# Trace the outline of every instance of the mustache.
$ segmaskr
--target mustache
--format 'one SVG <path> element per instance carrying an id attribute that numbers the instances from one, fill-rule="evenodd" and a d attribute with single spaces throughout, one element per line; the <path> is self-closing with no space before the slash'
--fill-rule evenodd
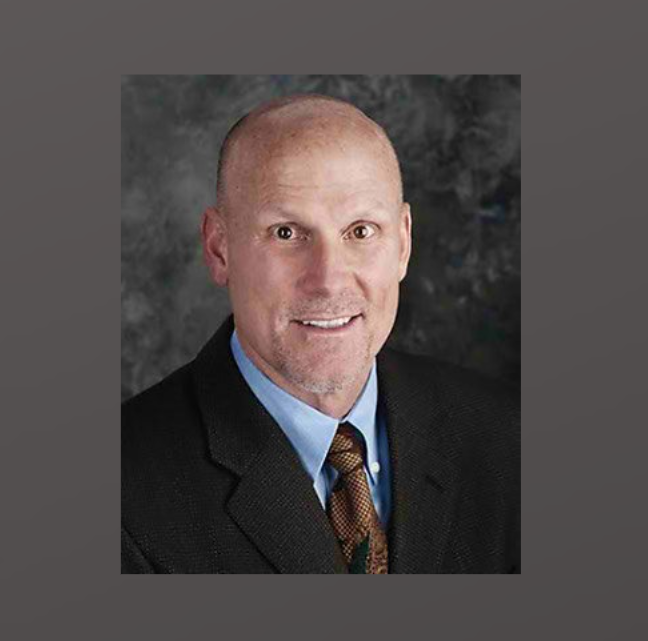
<path id="1" fill-rule="evenodd" d="M 356 294 L 351 296 L 339 296 L 334 299 L 313 299 L 301 302 L 297 305 L 291 306 L 287 316 L 292 319 L 316 318 L 320 317 L 335 318 L 350 316 L 355 316 L 364 313 L 366 306 L 366 300 L 359 298 Z"/>

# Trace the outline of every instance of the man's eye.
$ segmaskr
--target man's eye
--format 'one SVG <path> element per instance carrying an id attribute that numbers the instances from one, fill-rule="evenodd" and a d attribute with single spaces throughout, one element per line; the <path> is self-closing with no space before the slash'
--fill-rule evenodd
<path id="1" fill-rule="evenodd" d="M 275 229 L 275 236 L 281 240 L 290 240 L 294 235 L 293 231 L 289 226 L 283 225 Z"/>
<path id="2" fill-rule="evenodd" d="M 360 240 L 365 240 L 372 236 L 376 231 L 370 226 L 365 224 L 361 224 L 354 227 L 351 231 L 353 238 Z"/>

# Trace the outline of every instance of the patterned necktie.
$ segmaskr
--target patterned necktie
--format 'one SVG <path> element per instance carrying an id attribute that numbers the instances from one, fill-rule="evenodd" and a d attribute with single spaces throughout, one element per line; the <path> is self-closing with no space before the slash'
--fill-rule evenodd
<path id="1" fill-rule="evenodd" d="M 337 470 L 339 475 L 331 494 L 328 509 L 328 515 L 344 556 L 348 564 L 350 573 L 387 574 L 388 567 L 387 541 L 374 506 L 363 465 L 363 453 L 362 446 L 349 423 L 343 423 L 339 427 L 327 456 L 327 462 Z"/>

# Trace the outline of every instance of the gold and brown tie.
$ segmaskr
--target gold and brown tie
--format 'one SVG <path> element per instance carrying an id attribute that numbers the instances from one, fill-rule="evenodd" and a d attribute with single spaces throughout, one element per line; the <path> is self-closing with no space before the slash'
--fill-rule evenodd
<path id="1" fill-rule="evenodd" d="M 363 453 L 362 446 L 350 423 L 344 423 L 339 426 L 327 456 L 327 462 L 337 470 L 339 475 L 331 494 L 328 509 L 328 515 L 351 573 L 384 574 L 388 573 L 388 562 L 387 541 L 374 506 L 363 466 Z"/>

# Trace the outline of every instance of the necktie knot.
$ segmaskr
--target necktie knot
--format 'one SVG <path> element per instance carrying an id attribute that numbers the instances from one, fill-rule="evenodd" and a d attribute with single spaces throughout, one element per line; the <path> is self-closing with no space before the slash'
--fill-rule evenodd
<path id="1" fill-rule="evenodd" d="M 327 456 L 327 461 L 331 466 L 337 470 L 340 475 L 345 476 L 363 467 L 363 447 L 352 426 L 348 423 L 343 423 L 338 427 L 338 431 L 334 437 Z"/>

